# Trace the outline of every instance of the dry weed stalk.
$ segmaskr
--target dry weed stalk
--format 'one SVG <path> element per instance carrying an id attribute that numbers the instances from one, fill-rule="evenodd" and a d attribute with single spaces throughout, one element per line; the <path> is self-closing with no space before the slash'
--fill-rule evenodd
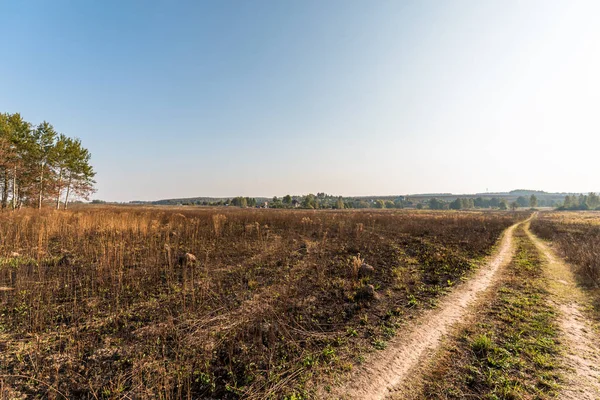
<path id="1" fill-rule="evenodd" d="M 213 225 L 215 236 L 220 237 L 222 233 L 223 227 L 224 224 L 227 219 L 226 215 L 221 214 L 217 214 L 212 216 Z"/>
<path id="2" fill-rule="evenodd" d="M 357 256 L 353 256 L 351 260 L 351 276 L 354 281 L 358 281 L 359 271 L 361 266 L 364 262 L 364 260 L 360 258 L 360 253 L 358 253 Z"/>
<path id="3" fill-rule="evenodd" d="M 361 235 L 364 229 L 364 224 L 362 223 L 357 223 L 355 229 L 355 234 L 357 238 Z"/>

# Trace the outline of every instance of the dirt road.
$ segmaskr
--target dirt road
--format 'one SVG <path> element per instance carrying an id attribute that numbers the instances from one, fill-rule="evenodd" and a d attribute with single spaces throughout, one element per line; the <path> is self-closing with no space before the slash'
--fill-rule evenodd
<path id="1" fill-rule="evenodd" d="M 399 399 L 407 398 L 412 386 L 419 381 L 422 370 L 442 343 L 442 339 L 465 320 L 481 295 L 493 287 L 503 267 L 511 261 L 514 255 L 513 232 L 519 223 L 506 230 L 495 255 L 472 278 L 443 299 L 437 308 L 425 312 L 402 334 L 391 342 L 386 351 L 376 354 L 353 373 L 348 383 L 336 389 L 332 394 L 334 398 L 375 400 L 388 398 Z M 570 400 L 587 400 L 600 399 L 600 350 L 593 324 L 583 311 L 589 306 L 589 301 L 582 289 L 578 287 L 570 267 L 555 255 L 551 247 L 533 235 L 529 229 L 529 222 L 535 215 L 522 223 L 528 236 L 546 261 L 544 269 L 548 284 L 548 300 L 558 312 L 562 344 L 564 348 L 563 373 L 565 383 L 559 398 Z"/>
<path id="2" fill-rule="evenodd" d="M 505 231 L 496 254 L 467 281 L 441 300 L 437 308 L 424 312 L 417 320 L 413 321 L 407 331 L 395 338 L 384 352 L 378 353 L 354 372 L 348 384 L 334 392 L 334 398 L 373 400 L 389 397 L 403 398 L 403 393 L 410 389 L 411 377 L 416 376 L 420 367 L 424 365 L 431 355 L 439 346 L 443 337 L 450 332 L 453 326 L 463 320 L 480 295 L 492 285 L 500 270 L 511 261 L 514 252 L 513 245 L 513 233 L 517 223 Z"/>

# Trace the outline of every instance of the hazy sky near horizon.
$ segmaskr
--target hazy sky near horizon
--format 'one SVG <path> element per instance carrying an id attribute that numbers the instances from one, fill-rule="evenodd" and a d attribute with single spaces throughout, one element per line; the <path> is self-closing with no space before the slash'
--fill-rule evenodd
<path id="1" fill-rule="evenodd" d="M 523 188 L 551 191 L 600 191 L 600 30 L 598 1 L 387 1 L 317 0 L 287 1 L 63 1 L 0 1 L 0 112 L 19 112 L 30 122 L 50 121 L 59 132 L 79 137 L 90 150 L 97 177 L 98 199 L 122 201 L 201 196 L 266 196 L 323 192 L 342 195 L 395 194 L 434 192 L 468 193 Z"/>

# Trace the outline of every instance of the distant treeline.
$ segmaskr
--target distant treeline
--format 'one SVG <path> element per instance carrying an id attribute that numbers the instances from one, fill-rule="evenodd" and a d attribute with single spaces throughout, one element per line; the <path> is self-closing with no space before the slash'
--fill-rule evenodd
<path id="1" fill-rule="evenodd" d="M 41 208 L 47 201 L 57 208 L 61 206 L 66 209 L 70 200 L 74 198 L 87 198 L 94 190 L 94 179 L 95 173 L 90 163 L 90 152 L 82 146 L 80 139 L 72 138 L 57 132 L 51 124 L 44 121 L 36 126 L 22 119 L 21 114 L 0 113 L 0 200 L 2 209 L 10 208 L 18 209 L 25 205 Z"/>
<path id="2" fill-rule="evenodd" d="M 280 208 L 323 209 L 363 209 L 367 208 L 388 209 L 396 209 L 409 208 L 443 210 L 485 209 L 514 210 L 520 208 L 549 207 L 556 207 L 560 209 L 595 209 L 600 207 L 599 196 L 594 193 L 585 195 L 558 193 L 549 193 L 540 191 L 516 190 L 505 193 L 494 193 L 491 197 L 483 194 L 469 195 L 429 194 L 398 196 L 373 196 L 347 197 L 332 195 L 321 192 L 316 194 L 275 196 L 271 198 L 259 197 L 210 198 L 206 197 L 161 200 L 152 202 L 131 202 L 137 204 L 214 206 L 257 207 Z"/>
<path id="3" fill-rule="evenodd" d="M 378 198 L 346 197 L 330 195 L 325 193 L 318 193 L 312 194 L 293 196 L 288 194 L 282 197 L 264 198 L 240 197 L 215 199 L 205 198 L 162 200 L 149 203 L 159 205 L 186 205 L 209 206 L 228 206 L 251 207 L 286 208 L 319 209 L 389 208 L 401 208 L 414 206 L 413 202 L 407 200 L 403 196 L 388 198 Z M 131 202 L 141 204 L 148 204 L 148 202 Z"/>
<path id="4" fill-rule="evenodd" d="M 528 206 L 533 207 L 538 206 L 538 199 L 534 194 L 528 199 L 522 196 L 520 196 L 514 201 L 509 204 L 507 200 L 496 197 L 489 198 L 489 199 L 481 197 L 473 198 L 465 197 L 457 198 L 453 201 L 449 202 L 444 201 L 433 198 L 428 201 L 428 208 L 437 210 L 446 209 L 458 210 L 465 209 L 495 209 L 506 210 L 510 208 L 515 209 Z"/>
<path id="5" fill-rule="evenodd" d="M 592 192 L 587 195 L 581 194 L 578 196 L 572 196 L 568 195 L 565 197 L 563 205 L 558 210 L 600 210 L 600 196 L 597 194 Z"/>
<path id="6" fill-rule="evenodd" d="M 214 200 L 205 199 L 201 200 L 177 200 L 173 203 L 163 200 L 154 204 L 169 205 L 169 204 L 186 205 L 217 206 L 256 207 L 281 208 L 320 209 L 361 209 L 372 208 L 381 209 L 426 208 L 439 210 L 444 209 L 457 209 L 492 208 L 507 209 L 509 206 L 506 200 L 495 198 L 488 199 L 482 198 L 458 198 L 450 203 L 436 198 L 432 198 L 426 201 L 414 201 L 405 196 L 379 198 L 375 197 L 346 197 L 330 195 L 322 192 L 321 193 L 296 196 L 286 195 L 282 197 L 274 197 L 270 199 L 262 198 L 239 197 Z M 529 200 L 518 198 L 521 207 L 529 205 Z"/>

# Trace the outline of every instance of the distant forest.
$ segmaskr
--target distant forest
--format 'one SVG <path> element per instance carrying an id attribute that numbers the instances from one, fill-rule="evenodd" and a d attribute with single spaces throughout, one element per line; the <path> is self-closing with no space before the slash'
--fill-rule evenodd
<path id="1" fill-rule="evenodd" d="M 321 192 L 316 194 L 276 197 L 271 198 L 261 197 L 256 198 L 252 197 L 217 198 L 204 197 L 181 199 L 169 199 L 150 202 L 135 201 L 134 204 L 172 205 L 205 206 L 263 207 L 274 208 L 331 209 L 360 209 L 364 208 L 387 209 L 397 209 L 408 208 L 441 210 L 486 209 L 513 210 L 521 208 L 550 207 L 562 209 L 597 209 L 600 205 L 600 197 L 593 192 L 587 195 L 581 194 L 551 193 L 530 190 L 515 190 L 510 192 L 468 195 L 454 195 L 447 193 L 395 196 L 375 196 L 347 197 L 331 195 Z"/>
<path id="2" fill-rule="evenodd" d="M 40 208 L 44 205 L 50 204 L 54 207 L 67 209 L 70 200 L 78 198 L 87 199 L 94 191 L 94 179 L 95 173 L 90 163 L 90 152 L 83 147 L 80 139 L 72 138 L 57 132 L 51 124 L 45 121 L 37 125 L 25 121 L 20 114 L 0 113 L 0 200 L 2 209 L 20 209 L 23 205 Z"/>

